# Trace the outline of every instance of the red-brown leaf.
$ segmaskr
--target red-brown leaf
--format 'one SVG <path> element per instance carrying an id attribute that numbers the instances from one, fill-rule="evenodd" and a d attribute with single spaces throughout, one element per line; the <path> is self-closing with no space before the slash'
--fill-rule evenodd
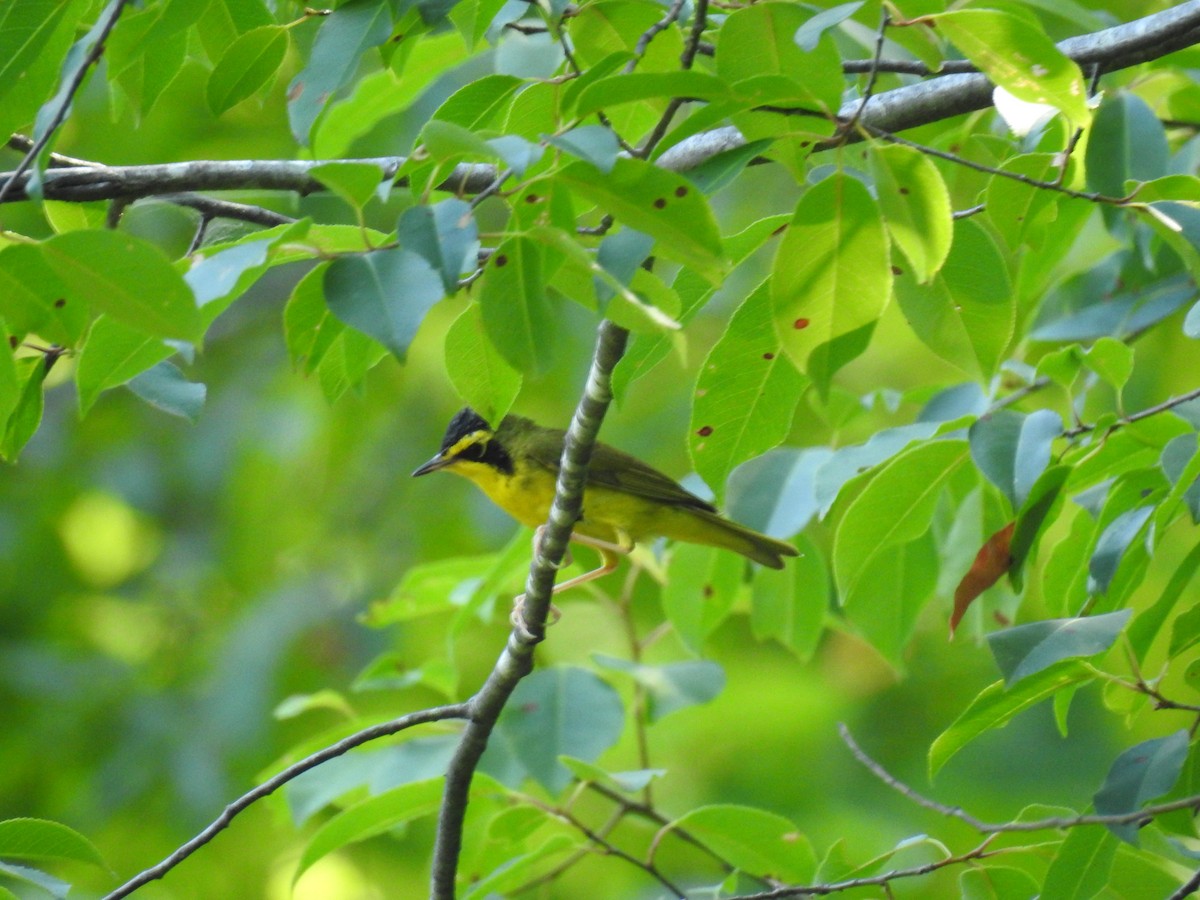
<path id="1" fill-rule="evenodd" d="M 1010 549 L 1015 523 L 1014 521 L 993 534 L 979 550 L 969 570 L 964 576 L 955 590 L 953 611 L 950 621 L 950 634 L 951 638 L 970 605 L 982 592 L 991 586 L 1008 570 L 1012 560 Z"/>

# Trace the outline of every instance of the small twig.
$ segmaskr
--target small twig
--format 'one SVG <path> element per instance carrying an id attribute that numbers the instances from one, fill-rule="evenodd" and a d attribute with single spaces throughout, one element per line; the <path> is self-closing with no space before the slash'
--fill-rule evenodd
<path id="1" fill-rule="evenodd" d="M 362 730 L 312 754 L 287 768 L 227 805 L 218 818 L 190 840 L 178 848 L 161 862 L 145 870 L 102 899 L 118 900 L 129 895 L 142 886 L 160 878 L 225 829 L 238 814 L 257 801 L 269 795 L 298 776 L 365 743 L 394 734 L 417 725 L 450 719 L 465 719 L 469 713 L 468 704 L 453 704 L 412 713 Z"/>
<path id="2" fill-rule="evenodd" d="M 886 4 L 881 4 L 881 20 L 876 35 L 875 49 L 861 101 L 856 106 L 854 112 L 850 119 L 840 124 L 838 128 L 838 134 L 845 135 L 855 132 L 863 110 L 873 94 L 879 73 L 879 64 L 882 54 L 887 29 L 891 23 L 890 15 Z"/>
<path id="3" fill-rule="evenodd" d="M 923 876 L 947 867 L 990 857 L 1012 851 L 1003 849 L 987 850 L 992 838 L 990 836 L 974 848 L 962 854 L 949 856 L 929 863 L 905 869 L 896 869 L 877 875 L 824 884 L 788 887 L 761 893 L 739 895 L 740 900 L 781 900 L 785 898 L 808 896 L 823 896 L 864 887 L 881 887 L 890 894 L 890 882 L 903 879 Z"/>
<path id="4" fill-rule="evenodd" d="M 190 256 L 201 247 L 211 219 L 207 215 L 201 214 L 194 235 L 184 256 Z"/>
<path id="5" fill-rule="evenodd" d="M 1183 884 L 1166 899 L 1168 900 L 1181 900 L 1194 894 L 1200 889 L 1200 870 L 1197 870 L 1188 881 Z"/>
<path id="6" fill-rule="evenodd" d="M 1191 796 L 1118 814 L 1083 814 L 1072 817 L 1052 817 L 1036 820 L 995 823 L 984 822 L 959 807 L 952 807 L 927 798 L 893 776 L 859 746 L 844 724 L 839 724 L 839 734 L 856 759 L 881 781 L 917 805 L 943 815 L 963 822 L 980 833 L 991 835 L 995 834 L 1067 829 L 1089 825 L 1102 825 L 1106 826 L 1139 823 L 1163 814 L 1184 809 L 1200 809 L 1200 796 Z"/>
<path id="7" fill-rule="evenodd" d="M 694 9 L 692 26 L 680 57 L 681 70 L 691 70 L 700 44 L 701 37 L 707 25 L 707 16 L 708 0 L 696 0 Z M 640 148 L 635 151 L 634 155 L 643 159 L 648 159 L 657 145 L 661 141 L 679 109 L 687 102 L 685 98 L 676 97 L 671 100 L 664 112 Z"/>
<path id="8" fill-rule="evenodd" d="M 598 225 L 594 226 L 576 226 L 576 233 L 581 235 L 596 236 L 601 236 L 607 233 L 616 222 L 611 214 L 605 214 Z"/>
<path id="9" fill-rule="evenodd" d="M 1053 183 L 1061 187 L 1065 180 L 1067 174 L 1069 161 L 1084 132 L 1084 128 L 1076 128 L 1068 141 L 1067 145 L 1059 157 L 1061 161 L 1058 166 L 1059 172 Z M 1097 91 L 1101 73 L 1099 64 L 1094 64 L 1092 68 L 1092 75 L 1089 83 L 1088 92 L 1088 97 L 1094 97 Z"/>
<path id="10" fill-rule="evenodd" d="M 88 72 L 104 52 L 106 41 L 129 0 L 113 0 L 80 43 L 92 38 L 92 43 L 70 78 L 50 102 L 57 102 L 57 106 L 43 133 L 34 141 L 17 167 L 0 188 L 0 203 L 4 200 L 18 179 L 27 171 L 50 141 L 65 119 L 74 98 Z M 68 53 L 68 62 L 72 59 Z M 72 50 L 79 46 L 78 42 Z"/>
<path id="11" fill-rule="evenodd" d="M 1131 424 L 1172 409 L 1187 402 L 1200 398 L 1200 387 L 1184 394 L 1118 419 L 1108 426 L 1109 431 Z M 1096 429 L 1094 424 L 1083 423 L 1065 431 L 1062 436 L 1069 438 L 1073 438 Z"/>
<path id="12" fill-rule="evenodd" d="M 622 71 L 624 75 L 632 73 L 645 54 L 651 41 L 660 33 L 678 20 L 686 0 L 673 0 L 671 5 L 663 16 L 649 27 L 639 38 L 635 46 L 632 59 L 628 61 Z"/>

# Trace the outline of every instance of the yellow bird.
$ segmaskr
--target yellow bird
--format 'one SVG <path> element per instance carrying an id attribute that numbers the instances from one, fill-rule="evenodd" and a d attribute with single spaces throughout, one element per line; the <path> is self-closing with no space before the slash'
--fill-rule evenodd
<path id="1" fill-rule="evenodd" d="M 634 457 L 602 443 L 596 443 L 590 463 L 580 519 L 575 526 L 571 540 L 598 549 L 602 559 L 601 567 L 555 586 L 555 592 L 598 578 L 616 568 L 620 555 L 627 554 L 638 542 L 658 536 L 732 550 L 770 568 L 783 568 L 784 558 L 799 555 L 793 546 L 721 517 L 714 506 L 681 487 L 677 482 Z M 471 479 L 491 500 L 525 526 L 540 527 L 546 522 L 554 496 L 565 435 L 563 430 L 543 427 L 526 418 L 508 414 L 495 430 L 471 408 L 463 408 L 450 421 L 438 453 L 412 473 L 415 478 L 442 469 Z"/>

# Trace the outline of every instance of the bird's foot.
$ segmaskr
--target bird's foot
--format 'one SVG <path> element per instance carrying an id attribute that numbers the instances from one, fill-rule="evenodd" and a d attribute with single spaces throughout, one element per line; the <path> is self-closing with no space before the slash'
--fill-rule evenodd
<path id="1" fill-rule="evenodd" d="M 515 597 L 510 615 L 510 622 L 514 628 L 518 630 L 524 638 L 536 639 L 526 623 L 525 614 L 525 593 Z M 562 612 L 555 604 L 551 603 L 548 610 L 547 626 L 556 624 L 562 618 Z"/>

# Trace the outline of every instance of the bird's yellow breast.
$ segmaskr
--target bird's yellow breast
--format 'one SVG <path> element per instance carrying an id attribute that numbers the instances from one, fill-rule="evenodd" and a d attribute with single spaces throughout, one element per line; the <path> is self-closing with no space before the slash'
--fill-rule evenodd
<path id="1" fill-rule="evenodd" d="M 575 527 L 576 532 L 612 543 L 632 544 L 652 535 L 672 535 L 673 530 L 665 519 L 675 519 L 677 511 L 624 492 L 598 486 L 587 486 L 584 493 L 582 517 Z M 460 459 L 447 469 L 473 481 L 497 505 L 522 524 L 531 527 L 538 527 L 546 522 L 555 491 L 556 480 L 553 474 L 543 467 L 517 461 L 512 475 L 502 472 L 489 465 Z"/>

